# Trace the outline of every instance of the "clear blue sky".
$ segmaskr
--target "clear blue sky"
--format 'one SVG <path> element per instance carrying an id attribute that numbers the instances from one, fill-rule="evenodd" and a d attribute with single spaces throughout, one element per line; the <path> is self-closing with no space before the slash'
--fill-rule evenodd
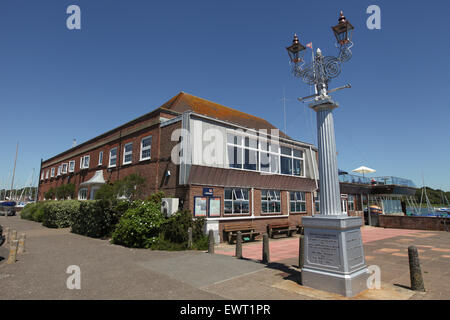
<path id="1" fill-rule="evenodd" d="M 450 107 L 448 98 L 450 66 L 448 55 L 450 50 L 448 17 L 450 6 L 449 1 L 368 1 L 364 0 L 342 1 L 329 0 L 315 1 L 226 1 L 200 0 L 190 1 L 104 0 L 72 1 L 1 0 L 0 5 L 0 185 L 9 184 L 16 144 L 20 142 L 15 181 L 23 186 L 34 168 L 39 169 L 41 158 L 48 158 L 71 147 L 73 138 L 80 143 L 154 109 L 179 92 L 184 91 L 264 118 L 283 129 L 282 96 L 285 87 L 287 102 L 287 133 L 295 139 L 316 143 L 315 114 L 295 98 L 310 94 L 310 88 L 291 74 L 285 47 L 291 43 L 293 33 L 297 31 L 303 44 L 311 41 L 327 55 L 337 54 L 330 26 L 337 23 L 338 14 L 341 9 L 356 28 L 354 35 L 353 59 L 345 65 L 342 74 L 330 84 L 331 88 L 349 83 L 354 87 L 333 94 L 342 107 L 335 110 L 335 122 L 339 167 L 349 171 L 363 164 L 377 170 L 376 176 L 391 175 L 412 179 L 418 186 L 422 186 L 422 171 L 427 186 L 450 190 Z M 72 31 L 66 28 L 66 8 L 72 4 L 80 5 L 82 15 L 82 30 Z M 373 3 L 381 7 L 381 30 L 368 30 L 366 8 Z"/>

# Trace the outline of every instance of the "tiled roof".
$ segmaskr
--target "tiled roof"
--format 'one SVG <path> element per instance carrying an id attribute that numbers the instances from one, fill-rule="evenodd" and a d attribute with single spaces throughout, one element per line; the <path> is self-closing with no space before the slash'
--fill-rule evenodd
<path id="1" fill-rule="evenodd" d="M 167 109 L 181 113 L 191 110 L 196 113 L 220 120 L 232 123 L 246 128 L 259 130 L 260 129 L 267 129 L 269 134 L 271 129 L 279 129 L 264 119 L 227 107 L 195 96 L 181 91 L 180 93 L 161 106 L 161 108 Z M 279 133 L 280 137 L 292 139 L 280 130 Z"/>

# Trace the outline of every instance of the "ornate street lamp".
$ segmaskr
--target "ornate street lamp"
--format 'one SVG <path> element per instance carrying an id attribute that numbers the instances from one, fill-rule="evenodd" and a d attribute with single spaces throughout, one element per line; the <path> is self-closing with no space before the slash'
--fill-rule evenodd
<path id="1" fill-rule="evenodd" d="M 339 22 L 336 26 L 332 27 L 332 29 L 339 45 L 346 45 L 350 43 L 351 43 L 352 34 L 354 29 L 353 25 L 348 21 L 346 19 L 341 10 L 340 15 L 338 22 Z"/>
<path id="2" fill-rule="evenodd" d="M 306 47 L 302 45 L 299 41 L 298 37 L 295 33 L 292 45 L 286 48 L 288 52 L 290 59 L 292 63 L 297 64 L 301 62 L 303 62 L 303 56 L 304 52 L 303 52 L 306 48 Z"/>
<path id="3" fill-rule="evenodd" d="M 300 56 L 304 47 L 295 35 L 293 45 L 287 48 L 291 60 L 293 74 L 301 79 L 307 84 L 315 86 L 316 93 L 307 97 L 299 98 L 300 102 L 311 98 L 309 106 L 317 113 L 319 176 L 320 202 L 320 214 L 302 218 L 305 235 L 305 243 L 304 262 L 302 270 L 302 284 L 310 287 L 334 292 L 347 296 L 353 296 L 366 288 L 367 273 L 360 229 L 363 221 L 358 217 L 350 217 L 341 211 L 341 199 L 338 172 L 333 114 L 333 110 L 339 105 L 330 98 L 329 93 L 342 89 L 351 87 L 348 85 L 328 91 L 329 82 L 340 74 L 342 64 L 350 60 L 352 54 L 350 49 L 353 45 L 351 40 L 352 32 L 354 28 L 341 12 L 338 25 L 331 27 L 337 40 L 339 52 L 338 57 L 326 56 L 318 49 L 312 62 L 305 64 Z"/>

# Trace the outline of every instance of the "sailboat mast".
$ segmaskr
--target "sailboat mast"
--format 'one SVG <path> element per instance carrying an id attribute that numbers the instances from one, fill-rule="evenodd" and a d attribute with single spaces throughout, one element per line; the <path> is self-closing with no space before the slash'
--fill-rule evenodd
<path id="1" fill-rule="evenodd" d="M 10 195 L 10 199 L 12 195 L 12 192 L 14 184 L 15 173 L 16 165 L 18 150 L 19 143 L 17 142 L 15 158 L 13 172 L 11 186 Z"/>

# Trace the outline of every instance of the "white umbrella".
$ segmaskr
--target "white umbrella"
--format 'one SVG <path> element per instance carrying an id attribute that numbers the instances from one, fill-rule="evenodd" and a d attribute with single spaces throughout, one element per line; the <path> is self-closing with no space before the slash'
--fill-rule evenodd
<path id="1" fill-rule="evenodd" d="M 351 171 L 354 172 L 361 173 L 363 174 L 363 178 L 365 178 L 364 174 L 368 173 L 372 173 L 376 172 L 376 170 L 363 166 L 357 168 Z"/>
<path id="2" fill-rule="evenodd" d="M 363 166 L 357 168 L 351 171 L 353 172 L 362 173 L 363 175 L 367 173 L 375 173 L 376 171 L 376 170 Z"/>

